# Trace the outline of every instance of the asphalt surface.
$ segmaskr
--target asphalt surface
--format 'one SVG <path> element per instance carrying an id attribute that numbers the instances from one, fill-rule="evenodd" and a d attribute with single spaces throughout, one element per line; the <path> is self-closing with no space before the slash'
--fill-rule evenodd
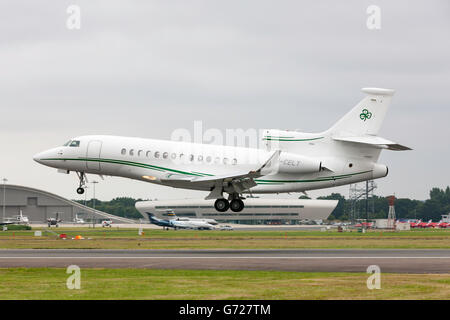
<path id="1" fill-rule="evenodd" d="M 316 272 L 366 272 L 368 266 L 373 265 L 379 266 L 382 272 L 407 273 L 450 273 L 450 250 L 407 250 L 397 249 L 387 250 L 323 249 L 297 250 L 107 250 L 51 249 L 47 250 L 37 249 L 18 249 L 11 250 L 0 250 L 0 267 L 66 267 L 73 264 L 83 268 L 143 268 L 166 269 L 186 269 L 273 270 Z"/>

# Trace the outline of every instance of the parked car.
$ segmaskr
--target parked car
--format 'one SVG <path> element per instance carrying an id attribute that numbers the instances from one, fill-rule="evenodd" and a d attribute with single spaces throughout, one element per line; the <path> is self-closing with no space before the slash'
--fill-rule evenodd
<path id="1" fill-rule="evenodd" d="M 102 227 L 112 227 L 112 222 L 113 224 L 112 220 L 103 220 L 102 223 Z"/>

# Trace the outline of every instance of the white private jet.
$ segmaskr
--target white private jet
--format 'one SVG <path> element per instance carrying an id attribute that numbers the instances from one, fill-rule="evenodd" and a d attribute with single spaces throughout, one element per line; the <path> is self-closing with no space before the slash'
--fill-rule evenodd
<path id="1" fill-rule="evenodd" d="M 78 217 L 77 213 L 74 219 L 74 223 L 79 224 L 83 224 L 85 223 L 84 219 Z"/>
<path id="2" fill-rule="evenodd" d="M 178 188 L 208 191 L 207 199 L 216 199 L 215 206 L 217 211 L 224 212 L 230 209 L 235 212 L 241 211 L 244 207 L 242 194 L 304 192 L 308 190 L 332 187 L 385 177 L 388 173 L 387 166 L 377 163 L 381 150 L 411 150 L 409 148 L 377 136 L 394 92 L 390 89 L 366 88 L 361 90 L 368 95 L 327 131 L 316 133 L 307 133 L 285 130 L 264 130 L 265 149 L 213 145 L 196 143 L 101 135 L 80 136 L 72 139 L 63 145 L 35 155 L 34 160 L 44 165 L 56 168 L 65 173 L 76 172 L 80 181 L 77 192 L 82 195 L 86 181 L 86 173 L 91 174 L 117 176 Z"/>
<path id="3" fill-rule="evenodd" d="M 152 213 L 147 212 L 149 219 L 150 223 L 160 226 L 164 228 L 184 229 L 205 230 L 212 230 L 215 228 L 213 224 L 202 219 L 178 218 L 174 213 L 167 215 L 171 218 L 165 219 L 159 219 Z M 216 225 L 218 223 L 214 221 Z"/>
<path id="4" fill-rule="evenodd" d="M 4 222 L 0 223 L 0 225 L 18 224 L 29 225 L 30 223 L 29 219 L 27 216 L 23 216 L 22 211 L 21 209 L 19 212 L 19 215 L 12 217 L 6 218 Z"/>
<path id="5" fill-rule="evenodd" d="M 190 221 L 206 223 L 212 225 L 218 225 L 217 221 L 213 219 L 203 218 L 197 218 L 181 217 L 177 217 L 175 211 L 172 209 L 166 209 L 162 210 L 156 210 L 162 213 L 163 212 L 164 212 L 165 216 L 169 217 L 169 219 L 175 219 L 178 221 Z M 149 220 L 151 216 L 156 216 L 148 212 L 145 212 L 149 218 Z M 143 204 L 136 204 L 136 208 L 139 210 L 140 208 L 144 209 L 140 206 Z"/>

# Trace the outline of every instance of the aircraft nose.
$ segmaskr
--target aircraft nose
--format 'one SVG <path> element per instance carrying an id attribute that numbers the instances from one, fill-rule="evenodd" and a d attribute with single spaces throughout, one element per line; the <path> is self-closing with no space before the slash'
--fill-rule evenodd
<path id="1" fill-rule="evenodd" d="M 33 160 L 39 163 L 42 163 L 43 153 L 44 152 L 39 152 L 41 153 L 38 153 L 33 156 Z"/>
<path id="2" fill-rule="evenodd" d="M 48 160 L 52 160 L 51 159 L 56 157 L 57 155 L 56 150 L 54 149 L 49 149 L 51 150 L 46 150 L 42 152 L 38 153 L 33 156 L 33 160 L 41 164 L 45 164 L 48 163 Z"/>

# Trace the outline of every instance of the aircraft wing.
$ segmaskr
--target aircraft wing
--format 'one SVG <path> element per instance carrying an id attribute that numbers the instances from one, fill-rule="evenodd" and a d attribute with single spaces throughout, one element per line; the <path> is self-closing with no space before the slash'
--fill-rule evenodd
<path id="1" fill-rule="evenodd" d="M 239 193 L 256 185 L 253 179 L 269 174 L 278 163 L 278 160 L 281 150 L 276 150 L 261 167 L 254 170 L 237 172 L 223 175 L 195 177 L 178 174 L 179 175 L 170 175 L 165 179 L 161 179 L 161 182 L 176 187 L 182 187 L 194 184 L 206 190 L 210 190 L 216 186 L 222 186 L 223 183 L 232 183 L 238 193 Z"/>
<path id="2" fill-rule="evenodd" d="M 14 222 L 0 222 L 0 226 L 5 225 L 7 225 L 14 224 Z"/>

